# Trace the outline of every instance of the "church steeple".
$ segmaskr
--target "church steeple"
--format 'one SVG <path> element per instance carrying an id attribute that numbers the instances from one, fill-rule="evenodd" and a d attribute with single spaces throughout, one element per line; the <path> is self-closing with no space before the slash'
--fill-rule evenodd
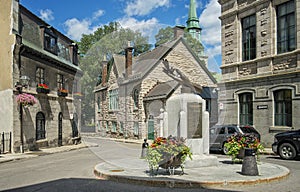
<path id="1" fill-rule="evenodd" d="M 186 23 L 187 23 L 187 28 L 189 33 L 200 42 L 201 42 L 201 29 L 199 23 L 199 21 L 196 10 L 196 1 L 194 0 L 190 0 L 189 12 L 188 19 Z"/>

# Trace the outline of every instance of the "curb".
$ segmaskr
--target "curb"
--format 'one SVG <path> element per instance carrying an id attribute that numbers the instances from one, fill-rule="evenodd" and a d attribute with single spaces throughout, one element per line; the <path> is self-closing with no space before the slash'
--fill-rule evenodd
<path id="1" fill-rule="evenodd" d="M 287 177 L 290 175 L 290 170 L 282 166 L 277 165 L 282 169 L 282 173 L 267 177 L 259 178 L 252 178 L 255 176 L 246 176 L 245 175 L 246 179 L 240 180 L 239 179 L 235 180 L 223 180 L 217 179 L 214 181 L 210 181 L 206 180 L 202 181 L 184 179 L 179 177 L 169 176 L 164 175 L 151 177 L 151 176 L 147 177 L 132 175 L 121 175 L 116 173 L 121 172 L 126 172 L 126 170 L 120 169 L 115 169 L 109 170 L 112 174 L 105 173 L 105 171 L 98 170 L 97 166 L 101 167 L 106 163 L 102 163 L 94 166 L 94 173 L 96 177 L 101 180 L 108 180 L 123 183 L 129 183 L 139 185 L 144 185 L 156 187 L 182 188 L 198 188 L 219 187 L 223 187 L 250 185 L 258 184 L 267 183 L 275 181 L 278 181 Z M 195 175 L 195 179 L 199 179 L 199 176 Z"/>

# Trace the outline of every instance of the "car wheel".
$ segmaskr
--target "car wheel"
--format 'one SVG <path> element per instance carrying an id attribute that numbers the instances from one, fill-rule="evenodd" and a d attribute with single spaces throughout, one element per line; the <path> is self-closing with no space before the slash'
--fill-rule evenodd
<path id="1" fill-rule="evenodd" d="M 225 142 L 222 147 L 222 153 L 225 155 L 229 154 L 228 153 L 228 149 L 229 148 L 225 147 Z"/>
<path id="2" fill-rule="evenodd" d="M 296 150 L 294 146 L 292 144 L 288 143 L 284 143 L 280 145 L 279 148 L 279 154 L 282 159 L 290 160 L 295 158 L 296 156 Z"/>

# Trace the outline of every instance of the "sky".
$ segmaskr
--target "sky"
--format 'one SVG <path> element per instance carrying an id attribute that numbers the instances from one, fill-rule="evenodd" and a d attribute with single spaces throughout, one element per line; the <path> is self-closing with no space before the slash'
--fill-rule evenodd
<path id="1" fill-rule="evenodd" d="M 111 22 L 119 22 L 123 28 L 129 28 L 133 30 L 139 30 L 143 35 L 148 36 L 151 44 L 155 44 L 155 36 L 160 28 L 164 28 L 168 26 L 173 27 L 177 25 L 186 25 L 190 0 L 20 0 L 20 4 L 68 37 L 73 40 L 80 41 L 82 34 L 91 34 L 98 28 Z M 219 17 L 221 14 L 221 7 L 216 0 L 196 0 L 197 6 L 197 12 L 202 30 L 201 35 L 202 44 L 204 45 L 206 54 L 209 58 L 208 63 L 210 71 L 220 72 L 221 58 L 221 24 Z"/>

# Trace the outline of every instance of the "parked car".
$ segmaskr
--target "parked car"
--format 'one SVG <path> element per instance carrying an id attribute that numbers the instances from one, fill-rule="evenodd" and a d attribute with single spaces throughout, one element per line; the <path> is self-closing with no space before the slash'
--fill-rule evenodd
<path id="1" fill-rule="evenodd" d="M 272 151 L 276 154 L 277 154 L 283 159 L 289 160 L 293 159 L 298 155 L 300 155 L 300 129 L 298 130 L 288 131 L 280 133 L 277 133 L 274 137 L 274 142 L 272 145 Z"/>
<path id="2" fill-rule="evenodd" d="M 254 134 L 260 141 L 260 135 L 258 131 L 252 126 L 248 126 L 230 125 L 216 125 L 210 128 L 210 150 L 213 151 L 220 151 L 224 154 L 226 154 L 228 153 L 226 147 L 224 147 L 224 145 L 227 141 L 228 138 L 236 133 L 247 134 Z"/>

